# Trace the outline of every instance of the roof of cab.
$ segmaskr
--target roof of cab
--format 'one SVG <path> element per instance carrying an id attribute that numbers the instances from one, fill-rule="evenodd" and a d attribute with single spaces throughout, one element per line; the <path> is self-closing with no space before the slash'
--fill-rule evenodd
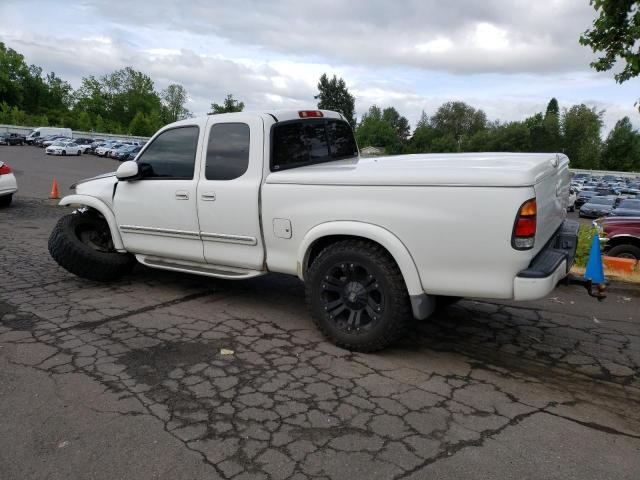
<path id="1" fill-rule="evenodd" d="M 204 125 L 208 117 L 213 115 L 220 116 L 228 116 L 231 120 L 235 117 L 240 117 L 250 115 L 255 115 L 273 119 L 278 122 L 301 119 L 300 112 L 307 111 L 318 111 L 322 112 L 324 118 L 328 118 L 345 119 L 340 113 L 328 110 L 320 110 L 316 109 L 284 110 L 252 111 L 247 111 L 219 114 L 209 114 L 201 116 L 193 117 L 177 121 L 167 125 L 163 126 L 161 130 L 180 126 L 193 125 Z M 316 117 L 307 117 L 311 119 Z"/>

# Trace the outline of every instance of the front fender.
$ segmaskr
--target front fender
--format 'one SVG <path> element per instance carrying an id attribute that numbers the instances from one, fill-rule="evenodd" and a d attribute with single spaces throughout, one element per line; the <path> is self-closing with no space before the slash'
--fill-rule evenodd
<path id="1" fill-rule="evenodd" d="M 64 196 L 59 203 L 59 205 L 81 205 L 93 208 L 101 213 L 107 222 L 111 233 L 114 246 L 117 251 L 126 251 L 119 231 L 114 213 L 106 204 L 97 198 L 86 195 L 73 194 L 75 195 Z"/>
<path id="2" fill-rule="evenodd" d="M 309 230 L 304 237 L 297 252 L 298 270 L 298 275 L 303 281 L 305 273 L 303 266 L 307 264 L 308 256 L 312 245 L 318 240 L 324 237 L 338 235 L 361 237 L 375 242 L 381 245 L 389 252 L 396 262 L 404 278 L 409 295 L 423 295 L 424 291 L 420 279 L 417 268 L 410 253 L 400 239 L 388 230 L 377 225 L 354 221 L 333 221 L 320 224 Z"/>

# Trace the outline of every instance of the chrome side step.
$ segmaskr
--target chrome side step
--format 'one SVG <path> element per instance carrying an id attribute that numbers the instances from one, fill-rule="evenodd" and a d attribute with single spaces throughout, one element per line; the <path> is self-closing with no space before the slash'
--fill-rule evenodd
<path id="1" fill-rule="evenodd" d="M 218 278 L 241 280 L 256 277 L 264 274 L 267 272 L 226 266 L 204 264 L 193 262 L 137 254 L 136 259 L 142 264 L 150 267 L 181 272 L 207 276 Z"/>

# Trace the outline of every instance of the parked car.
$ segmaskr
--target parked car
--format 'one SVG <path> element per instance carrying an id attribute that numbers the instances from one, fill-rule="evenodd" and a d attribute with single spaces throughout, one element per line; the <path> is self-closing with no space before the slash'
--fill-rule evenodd
<path id="1" fill-rule="evenodd" d="M 111 150 L 109 155 L 113 158 L 118 160 L 123 161 L 129 157 L 129 153 L 136 149 L 139 151 L 140 147 L 134 145 L 130 145 L 126 144 Z"/>
<path id="2" fill-rule="evenodd" d="M 105 156 L 108 157 L 112 157 L 118 149 L 125 146 L 129 146 L 129 144 L 123 142 L 120 142 L 113 144 L 109 149 L 105 151 Z"/>
<path id="3" fill-rule="evenodd" d="M 98 146 L 95 150 L 96 155 L 101 156 L 105 156 L 108 150 L 110 150 L 115 144 L 119 143 L 118 141 L 111 140 L 104 142 L 102 145 Z"/>
<path id="4" fill-rule="evenodd" d="M 91 149 L 92 141 L 93 143 L 92 139 L 76 138 L 78 139 L 73 139 L 74 142 L 79 145 L 82 150 L 83 153 L 89 153 Z"/>
<path id="5" fill-rule="evenodd" d="M 38 127 L 31 131 L 27 136 L 25 140 L 28 144 L 33 144 L 39 139 L 45 136 L 58 136 L 58 137 L 71 139 L 72 135 L 72 131 L 70 128 L 48 127 Z"/>
<path id="6" fill-rule="evenodd" d="M 574 187 L 571 187 L 569 193 L 568 201 L 567 210 L 571 212 L 575 211 L 575 205 L 576 203 L 578 190 Z"/>
<path id="7" fill-rule="evenodd" d="M 623 199 L 617 207 L 611 212 L 610 216 L 636 216 L 640 217 L 640 199 Z"/>
<path id="8" fill-rule="evenodd" d="M 221 114 L 183 120 L 163 127 L 138 155 L 137 161 L 122 162 L 114 175 L 100 176 L 75 185 L 76 193 L 62 199 L 61 204 L 86 206 L 60 219 L 49 238 L 49 250 L 55 261 L 72 273 L 93 280 L 111 281 L 127 273 L 136 261 L 152 267 L 228 279 L 246 279 L 272 272 L 296 275 L 305 282 L 307 300 L 318 328 L 332 341 L 345 348 L 364 351 L 380 350 L 400 336 L 414 317 L 423 320 L 432 314 L 441 296 L 528 300 L 546 297 L 572 266 L 577 242 L 578 223 L 564 219 L 569 190 L 568 157 L 554 153 L 429 154 L 360 158 L 352 129 L 339 113 L 319 110 Z"/>
<path id="9" fill-rule="evenodd" d="M 79 145 L 72 141 L 60 141 L 54 143 L 46 148 L 46 155 L 60 155 L 64 156 L 68 154 L 69 155 L 81 155 L 82 149 Z"/>
<path id="10" fill-rule="evenodd" d="M 126 155 L 121 158 L 118 158 L 119 160 L 124 161 L 135 160 L 135 159 L 140 151 L 141 151 L 143 147 L 141 146 L 134 146 L 134 148 L 126 153 Z"/>
<path id="11" fill-rule="evenodd" d="M 52 138 L 45 140 L 41 142 L 41 146 L 45 148 L 55 143 L 62 141 L 72 141 L 68 138 L 66 137 L 56 136 L 52 137 Z"/>
<path id="12" fill-rule="evenodd" d="M 25 145 L 25 136 L 17 133 L 0 133 L 0 144 L 5 145 Z"/>
<path id="13" fill-rule="evenodd" d="M 590 198 L 596 196 L 596 192 L 591 190 L 582 190 L 578 195 L 575 202 L 575 208 L 581 208 L 584 204 L 588 202 Z"/>
<path id="14" fill-rule="evenodd" d="M 598 223 L 602 229 L 602 234 L 607 240 L 604 247 L 605 254 L 611 256 L 640 260 L 640 216 L 636 217 L 609 217 L 598 220 Z"/>
<path id="15" fill-rule="evenodd" d="M 11 205 L 13 194 L 18 190 L 17 181 L 10 167 L 5 162 L 0 161 L 0 207 L 5 207 Z"/>
<path id="16" fill-rule="evenodd" d="M 615 197 L 611 196 L 594 196 L 589 199 L 589 201 L 582 206 L 579 211 L 579 216 L 589 218 L 597 218 L 609 215 L 613 210 L 615 206 Z"/>

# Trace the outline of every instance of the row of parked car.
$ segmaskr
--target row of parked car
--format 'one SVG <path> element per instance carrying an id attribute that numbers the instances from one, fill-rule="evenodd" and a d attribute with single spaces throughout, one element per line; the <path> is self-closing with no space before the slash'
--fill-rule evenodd
<path id="1" fill-rule="evenodd" d="M 591 218 L 622 216 L 640 216 L 640 178 L 625 178 L 609 175 L 602 177 L 594 177 L 587 174 L 576 174 L 572 180 L 571 193 L 570 210 L 577 209 L 580 217 Z"/>
<path id="2" fill-rule="evenodd" d="M 122 161 L 130 160 L 134 159 L 143 146 L 143 142 L 113 139 L 87 138 L 70 138 L 66 136 L 57 135 L 42 136 L 33 141 L 33 145 L 45 148 L 46 155 L 71 155 L 92 154 L 109 157 Z"/>

